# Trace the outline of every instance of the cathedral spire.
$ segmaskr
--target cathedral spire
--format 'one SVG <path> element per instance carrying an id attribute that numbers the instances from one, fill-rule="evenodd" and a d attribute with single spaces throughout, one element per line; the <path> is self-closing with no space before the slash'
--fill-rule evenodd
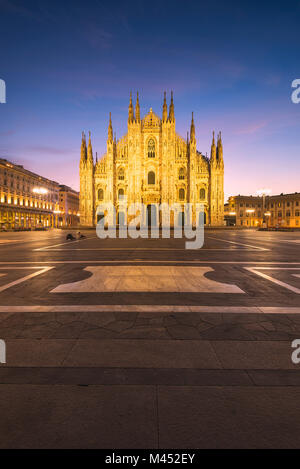
<path id="1" fill-rule="evenodd" d="M 162 118 L 163 122 L 167 122 L 168 118 L 168 109 L 166 99 L 166 92 L 164 92 L 163 110 Z"/>
<path id="2" fill-rule="evenodd" d="M 113 140 L 113 130 L 112 125 L 111 114 L 110 112 L 109 119 L 108 135 L 108 142 L 112 142 Z"/>
<path id="3" fill-rule="evenodd" d="M 195 127 L 193 113 L 192 111 L 192 118 L 190 130 L 190 138 L 191 142 L 195 142 Z"/>
<path id="4" fill-rule="evenodd" d="M 137 96 L 135 109 L 136 121 L 139 122 L 140 122 L 140 112 L 139 95 L 137 91 Z"/>
<path id="5" fill-rule="evenodd" d="M 173 97 L 173 91 L 171 91 L 171 101 L 169 111 L 169 120 L 170 122 L 174 122 L 175 120 L 174 108 Z"/>
<path id="6" fill-rule="evenodd" d="M 130 91 L 130 99 L 128 111 L 128 122 L 131 123 L 134 121 L 134 113 L 132 99 L 132 94 Z"/>
<path id="7" fill-rule="evenodd" d="M 87 153 L 87 160 L 89 161 L 93 161 L 93 156 L 91 140 L 91 133 L 89 130 L 89 139 Z"/>
<path id="8" fill-rule="evenodd" d="M 211 148 L 211 160 L 215 160 L 216 158 L 216 152 L 215 137 L 215 133 L 213 130 L 213 136 Z"/>
<path id="9" fill-rule="evenodd" d="M 87 157 L 86 140 L 84 132 L 82 132 L 82 136 L 81 149 L 81 161 L 85 161 Z"/>
<path id="10" fill-rule="evenodd" d="M 222 141 L 221 132 L 219 132 L 217 146 L 217 158 L 218 160 L 222 160 L 223 158 L 223 148 Z"/>

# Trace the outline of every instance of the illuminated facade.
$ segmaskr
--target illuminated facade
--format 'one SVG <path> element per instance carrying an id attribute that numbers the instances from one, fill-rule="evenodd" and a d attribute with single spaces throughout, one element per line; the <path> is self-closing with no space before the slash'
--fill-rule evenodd
<path id="1" fill-rule="evenodd" d="M 212 226 L 224 224 L 224 171 L 223 150 L 221 134 L 218 135 L 217 144 L 213 135 L 210 158 L 197 151 L 196 144 L 195 126 L 193 116 L 190 127 L 190 133 L 186 140 L 177 134 L 175 128 L 175 117 L 173 96 L 168 110 L 165 93 L 161 118 L 150 109 L 149 113 L 141 119 L 138 94 L 134 108 L 131 95 L 128 116 L 128 129 L 127 134 L 117 141 L 113 134 L 111 115 L 109 121 L 107 147 L 107 152 L 101 159 L 94 162 L 91 139 L 91 134 L 87 145 L 85 134 L 82 135 L 80 170 L 80 224 L 84 226 L 94 226 L 97 222 L 96 208 L 101 203 L 113 203 L 118 214 L 118 219 L 120 223 L 120 200 L 126 195 L 128 205 L 134 203 L 143 203 L 152 210 L 155 204 L 166 203 L 170 205 L 177 203 L 182 205 L 188 202 L 193 205 L 193 224 L 197 223 L 195 211 L 195 203 L 203 203 L 205 210 L 205 223 Z"/>
<path id="2" fill-rule="evenodd" d="M 79 223 L 79 193 L 69 187 L 64 185 L 59 185 L 59 213 L 58 221 L 60 227 L 76 227 Z"/>
<path id="3" fill-rule="evenodd" d="M 264 226 L 272 228 L 300 228 L 300 193 L 282 194 L 278 195 L 261 197 L 255 196 L 233 196 L 229 198 L 226 208 L 226 214 L 225 218 L 228 224 L 247 227 L 259 227 Z"/>
<path id="4" fill-rule="evenodd" d="M 5 159 L 0 159 L 0 228 L 5 229 L 32 229 L 46 227 L 55 227 L 58 223 L 57 215 L 59 198 L 59 184 L 40 176 L 25 169 L 20 165 L 13 164 Z"/>

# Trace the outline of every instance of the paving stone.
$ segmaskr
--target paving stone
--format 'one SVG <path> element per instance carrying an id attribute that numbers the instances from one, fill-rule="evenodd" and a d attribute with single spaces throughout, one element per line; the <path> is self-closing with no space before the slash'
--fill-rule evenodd
<path id="1" fill-rule="evenodd" d="M 134 325 L 134 321 L 119 320 L 118 321 L 114 321 L 105 325 L 105 329 L 110 330 L 117 332 L 120 332 L 130 328 Z"/>
<path id="2" fill-rule="evenodd" d="M 104 368 L 95 367 L 91 368 L 57 367 L 50 367 L 20 368 L 6 367 L 0 369 L 0 384 L 28 384 L 77 385 L 157 385 L 180 386 L 253 386 L 254 381 L 252 376 L 257 370 L 248 372 L 241 370 L 217 370 L 162 368 Z M 287 385 L 293 381 L 288 378 L 284 381 L 285 377 L 283 376 L 280 384 L 284 383 Z M 265 384 L 266 380 L 262 376 L 261 381 Z M 269 379 L 274 381 L 276 378 L 273 376 Z M 284 372 L 275 372 L 279 375 Z"/>
<path id="3" fill-rule="evenodd" d="M 33 385 L 0 385 L 0 429 L 1 435 L 0 448 L 84 448 L 156 448 L 158 444 L 157 437 L 156 397 L 155 388 L 150 386 L 91 386 L 87 387 L 73 386 L 54 386 L 45 385 L 41 386 Z"/>
<path id="4" fill-rule="evenodd" d="M 7 365 L 16 367 L 49 366 L 61 366 L 73 346 L 75 345 L 76 341 L 66 339 L 62 340 L 44 339 L 39 340 L 35 339 L 8 339 L 6 342 L 6 357 Z"/>
<path id="5" fill-rule="evenodd" d="M 157 327 L 149 325 L 150 326 L 138 326 L 131 328 L 125 330 L 121 332 L 118 335 L 119 338 L 125 338 L 130 339 L 128 338 L 137 339 L 169 339 L 170 337 L 165 328 L 161 327 Z"/>
<path id="6" fill-rule="evenodd" d="M 91 367 L 95 366 L 116 367 L 138 367 L 151 368 L 155 367 L 164 368 L 189 368 L 220 369 L 221 365 L 214 351 L 209 342 L 205 341 L 190 340 L 186 341 L 180 340 L 157 340 L 154 345 L 152 340 L 136 339 L 88 340 L 80 339 L 76 343 L 64 363 L 64 366 L 82 366 Z"/>
<path id="7" fill-rule="evenodd" d="M 199 332 L 195 327 L 184 325 L 175 325 L 171 326 L 168 326 L 167 328 L 169 335 L 175 339 L 196 339 L 201 337 Z"/>
<path id="8" fill-rule="evenodd" d="M 107 339 L 111 338 L 112 339 L 116 337 L 116 335 L 120 335 L 115 332 L 104 328 L 98 327 L 90 328 L 92 327 L 90 327 L 80 333 L 80 339 Z"/>
<path id="9" fill-rule="evenodd" d="M 253 383 L 257 386 L 300 386 L 300 369 L 298 370 L 248 370 L 247 372 Z"/>
<path id="10" fill-rule="evenodd" d="M 300 409 L 299 405 L 300 391 L 299 387 L 262 388 L 244 387 L 225 388 L 207 387 L 208 388 L 160 386 L 158 390 L 160 448 L 167 448 L 174 447 L 179 449 L 204 448 L 296 448 L 300 447 Z"/>
<path id="11" fill-rule="evenodd" d="M 281 370 L 288 369 L 295 369 L 298 367 L 293 364 L 291 359 L 292 351 L 290 342 L 268 341 L 223 341 L 211 341 L 211 344 L 215 351 L 224 369 L 277 369 Z"/>
<path id="12" fill-rule="evenodd" d="M 253 337 L 251 333 L 242 327 L 231 323 L 227 324 L 222 324 L 205 330 L 200 333 L 200 337 L 204 340 L 251 340 Z"/>

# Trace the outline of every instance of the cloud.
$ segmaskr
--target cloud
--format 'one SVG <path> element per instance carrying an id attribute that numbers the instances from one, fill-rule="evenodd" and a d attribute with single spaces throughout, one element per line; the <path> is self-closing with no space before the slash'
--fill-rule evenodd
<path id="1" fill-rule="evenodd" d="M 0 131 L 0 136 L 3 137 L 11 136 L 12 135 L 16 134 L 16 130 L 9 130 L 1 132 Z"/>
<path id="2" fill-rule="evenodd" d="M 60 148 L 45 146 L 27 146 L 23 148 L 25 152 L 35 153 L 39 153 L 42 157 L 43 154 L 50 155 L 67 155 L 74 154 L 74 152 L 72 152 L 72 150 Z"/>
<path id="3" fill-rule="evenodd" d="M 89 24 L 86 31 L 85 35 L 87 40 L 91 47 L 96 48 L 107 49 L 112 47 L 112 43 L 113 35 L 109 32 L 102 28 L 93 24 Z"/>
<path id="4" fill-rule="evenodd" d="M 251 124 L 250 125 L 240 129 L 235 132 L 235 134 L 240 135 L 247 135 L 256 133 L 262 129 L 263 128 L 267 126 L 267 121 L 263 121 L 263 122 Z"/>
<path id="5" fill-rule="evenodd" d="M 39 16 L 32 10 L 23 6 L 24 5 L 17 4 L 13 2 L 10 0 L 0 0 L 0 10 L 2 11 L 6 11 L 10 13 L 18 14 L 22 16 L 28 17 L 36 20 L 40 20 Z"/>

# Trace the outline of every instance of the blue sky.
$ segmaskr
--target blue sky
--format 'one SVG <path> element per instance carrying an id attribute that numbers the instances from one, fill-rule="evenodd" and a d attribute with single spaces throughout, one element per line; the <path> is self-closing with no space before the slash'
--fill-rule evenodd
<path id="1" fill-rule="evenodd" d="M 161 114 L 163 91 L 174 90 L 175 111 L 177 131 L 184 137 L 189 129 L 192 110 L 194 111 L 198 149 L 204 153 L 210 151 L 212 129 L 222 130 L 225 161 L 225 195 L 252 194 L 263 187 L 271 188 L 274 193 L 300 191 L 300 106 L 291 102 L 291 82 L 300 76 L 300 1 L 257 2 L 221 1 L 200 2 L 142 1 L 115 2 L 101 1 L 34 1 L 0 0 L 0 77 L 7 82 L 7 104 L 0 104 L 0 156 L 22 164 L 36 172 L 77 188 L 81 132 L 91 130 L 94 150 L 100 155 L 105 152 L 108 116 L 111 110 L 114 129 L 120 138 L 126 131 L 129 93 L 139 91 L 142 112 L 146 113 L 151 106 L 156 113 Z"/>

